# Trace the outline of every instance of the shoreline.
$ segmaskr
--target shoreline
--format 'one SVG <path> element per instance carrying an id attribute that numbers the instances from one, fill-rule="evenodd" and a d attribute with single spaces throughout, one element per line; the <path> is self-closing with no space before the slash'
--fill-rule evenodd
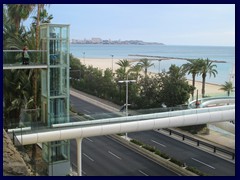
<path id="1" fill-rule="evenodd" d="M 110 68 L 108 69 L 113 69 L 114 73 L 119 67 L 120 66 L 115 63 L 119 61 L 119 59 L 113 58 L 81 58 L 77 57 L 82 64 L 88 66 L 92 66 L 96 68 L 98 68 L 104 71 L 105 69 Z M 208 96 L 213 96 L 226 95 L 227 97 L 227 93 L 221 90 L 218 90 L 222 87 L 221 86 L 220 84 L 206 82 L 205 89 L 205 95 Z M 202 82 L 198 80 L 199 81 L 195 81 L 195 87 L 196 87 L 195 92 L 195 94 L 198 89 L 198 96 L 200 96 L 201 98 Z M 191 85 L 192 85 L 192 81 L 191 79 L 187 79 L 188 83 Z M 149 72 L 149 74 L 157 74 L 154 72 Z M 136 62 L 137 61 L 133 59 L 132 62 Z M 131 59 L 130 60 L 131 62 Z"/>

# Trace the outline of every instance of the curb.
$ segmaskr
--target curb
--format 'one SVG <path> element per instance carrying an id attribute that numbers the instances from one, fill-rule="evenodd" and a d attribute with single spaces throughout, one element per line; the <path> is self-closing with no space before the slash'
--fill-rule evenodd
<path id="1" fill-rule="evenodd" d="M 78 97 L 84 100 L 89 102 L 90 103 L 98 106 L 109 111 L 117 112 L 120 110 L 118 109 L 117 109 L 108 105 L 106 105 L 106 104 L 92 98 L 86 96 L 82 94 L 80 94 L 80 93 L 73 90 L 70 90 L 70 94 L 73 96 Z"/>

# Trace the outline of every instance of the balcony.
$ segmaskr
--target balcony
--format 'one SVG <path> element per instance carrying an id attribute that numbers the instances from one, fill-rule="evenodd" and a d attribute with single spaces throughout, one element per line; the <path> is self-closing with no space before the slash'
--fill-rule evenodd
<path id="1" fill-rule="evenodd" d="M 23 64 L 22 55 L 22 50 L 3 50 L 3 68 L 4 70 L 15 69 L 32 69 L 47 68 L 47 51 L 45 50 L 28 50 L 28 53 L 30 57 L 29 60 L 28 64 Z"/>

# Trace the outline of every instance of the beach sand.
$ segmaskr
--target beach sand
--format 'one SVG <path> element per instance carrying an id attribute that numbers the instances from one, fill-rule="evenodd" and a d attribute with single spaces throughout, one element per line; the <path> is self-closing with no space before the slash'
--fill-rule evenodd
<path id="1" fill-rule="evenodd" d="M 120 67 L 115 63 L 119 61 L 119 59 L 105 58 L 84 58 L 86 59 L 79 58 L 81 63 L 87 66 L 91 66 L 104 70 L 107 68 L 112 69 L 113 67 L 113 71 L 114 71 Z M 219 90 L 221 87 L 221 85 L 217 84 L 210 83 L 206 83 L 205 88 L 205 95 L 208 96 L 221 96 L 227 95 L 225 91 Z M 201 98 L 202 83 L 200 81 L 196 81 L 195 84 L 196 89 L 195 92 L 195 97 L 197 92 L 196 90 L 198 90 L 198 97 Z M 192 85 L 192 80 L 188 80 L 189 84 Z"/>

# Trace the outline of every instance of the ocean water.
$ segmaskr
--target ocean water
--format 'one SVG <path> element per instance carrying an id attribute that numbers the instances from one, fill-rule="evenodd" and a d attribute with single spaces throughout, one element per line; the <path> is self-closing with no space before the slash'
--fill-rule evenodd
<path id="1" fill-rule="evenodd" d="M 207 82 L 211 83 L 220 84 L 224 84 L 225 81 L 229 81 L 230 75 L 232 71 L 235 66 L 235 47 L 225 46 L 185 46 L 163 45 L 120 45 L 84 44 L 70 44 L 70 51 L 75 57 L 82 58 L 85 56 L 85 58 L 113 58 L 116 62 L 120 59 L 141 59 L 138 57 L 128 56 L 131 54 L 136 54 L 154 56 L 176 57 L 183 58 L 195 58 L 193 59 L 201 58 L 213 60 L 222 60 L 228 63 L 216 63 L 218 73 L 216 77 L 211 77 L 207 76 Z M 154 67 L 149 68 L 149 72 L 157 72 L 165 70 L 168 71 L 169 67 L 173 64 L 180 66 L 188 61 L 184 60 L 163 60 L 160 62 L 157 60 L 152 60 L 152 63 L 154 63 Z M 203 79 L 199 76 L 195 79 L 200 81 Z M 187 79 L 191 79 L 191 75 L 187 75 Z"/>

